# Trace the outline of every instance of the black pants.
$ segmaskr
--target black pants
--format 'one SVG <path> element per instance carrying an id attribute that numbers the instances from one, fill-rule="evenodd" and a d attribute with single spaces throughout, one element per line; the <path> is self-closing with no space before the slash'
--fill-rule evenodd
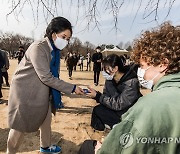
<path id="1" fill-rule="evenodd" d="M 98 85 L 99 81 L 99 79 L 100 71 L 94 71 L 94 83 Z"/>
<path id="2" fill-rule="evenodd" d="M 74 71 L 76 71 L 76 66 L 78 65 L 74 65 Z"/>
<path id="3" fill-rule="evenodd" d="M 78 154 L 95 154 L 95 147 L 97 143 L 97 141 L 95 140 L 85 140 L 81 146 L 79 151 Z"/>
<path id="4" fill-rule="evenodd" d="M 2 95 L 2 90 L 1 92 L 2 86 L 2 73 L 0 69 L 0 98 L 4 97 Z"/>
<path id="5" fill-rule="evenodd" d="M 91 63 L 89 62 L 87 62 L 87 69 L 85 70 L 89 71 L 87 70 L 91 71 Z"/>
<path id="6" fill-rule="evenodd" d="M 83 71 L 83 63 L 81 63 L 80 66 L 80 71 Z"/>
<path id="7" fill-rule="evenodd" d="M 8 72 L 6 71 L 7 72 L 2 72 L 2 84 L 3 82 L 3 76 L 5 78 L 6 86 L 9 86 L 8 76 Z"/>
<path id="8" fill-rule="evenodd" d="M 73 65 L 72 67 L 68 67 L 69 77 L 72 77 Z"/>
<path id="9" fill-rule="evenodd" d="M 95 129 L 101 131 L 103 131 L 105 128 L 105 124 L 106 124 L 112 128 L 113 126 L 114 125 L 120 122 L 121 120 L 121 115 L 126 111 L 122 110 L 124 111 L 115 111 L 108 108 L 103 105 L 100 104 L 100 105 L 95 106 L 92 113 L 91 122 L 91 126 Z"/>
<path id="10" fill-rule="evenodd" d="M 2 89 L 2 85 L 0 83 L 0 98 L 2 98 L 3 97 L 1 89 Z"/>

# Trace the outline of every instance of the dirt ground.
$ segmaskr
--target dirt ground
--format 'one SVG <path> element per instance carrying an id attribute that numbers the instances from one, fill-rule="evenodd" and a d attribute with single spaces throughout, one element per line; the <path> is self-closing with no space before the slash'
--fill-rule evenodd
<path id="1" fill-rule="evenodd" d="M 90 123 L 91 113 L 93 108 L 96 104 L 95 100 L 88 98 L 85 96 L 78 96 L 74 94 L 70 95 L 63 95 L 62 100 L 64 104 L 64 108 L 58 111 L 55 117 L 53 115 L 52 122 L 52 143 L 62 146 L 62 154 L 76 154 L 79 149 L 80 145 L 84 140 L 88 139 L 92 139 L 101 140 L 102 136 L 106 136 L 107 132 L 103 132 L 95 131 L 90 127 Z M 60 75 L 62 79 L 68 82 L 76 84 L 83 88 L 89 85 L 98 91 L 102 92 L 104 84 L 104 80 L 101 74 L 100 77 L 100 83 L 98 86 L 94 86 L 93 81 L 93 71 L 86 71 L 86 64 L 84 67 L 84 71 L 80 71 L 78 66 L 76 71 L 73 72 L 72 80 L 69 80 L 68 75 L 67 69 L 66 69 L 64 61 L 62 59 L 61 64 L 61 70 Z M 0 154 L 5 153 L 6 149 L 6 143 L 9 131 L 7 123 L 7 106 L 9 90 L 9 87 L 3 86 L 2 90 L 3 94 L 4 103 L 0 105 Z M 19 153 L 24 154 L 39 154 L 39 131 L 34 133 L 25 134 L 24 140 L 21 146 L 20 145 Z M 10 69 L 8 70 L 10 81 L 15 70 L 17 66 L 17 60 L 10 60 Z M 142 94 L 147 94 L 147 90 L 142 90 Z"/>

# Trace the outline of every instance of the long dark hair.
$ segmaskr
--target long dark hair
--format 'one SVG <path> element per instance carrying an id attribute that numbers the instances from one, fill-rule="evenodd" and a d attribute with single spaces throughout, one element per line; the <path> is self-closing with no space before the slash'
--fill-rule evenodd
<path id="1" fill-rule="evenodd" d="M 66 18 L 62 17 L 56 17 L 54 18 L 53 18 L 46 29 L 46 32 L 45 37 L 48 37 L 50 41 L 51 39 L 52 41 L 52 34 L 55 33 L 59 33 L 63 31 L 68 29 L 68 31 L 69 29 L 72 35 L 72 26 L 71 24 Z"/>
<path id="2" fill-rule="evenodd" d="M 118 66 L 118 71 L 124 73 L 126 71 L 126 67 L 125 64 L 126 60 L 123 56 L 119 56 L 115 54 L 110 54 L 112 55 L 109 55 L 105 58 L 104 59 L 102 62 L 104 70 L 107 70 L 105 68 L 109 66 L 113 68 L 115 68 L 115 66 Z"/>

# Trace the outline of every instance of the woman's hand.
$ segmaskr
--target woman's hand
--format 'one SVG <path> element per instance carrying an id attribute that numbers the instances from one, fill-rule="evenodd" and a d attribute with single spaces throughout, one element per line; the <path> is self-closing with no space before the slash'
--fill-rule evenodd
<path id="1" fill-rule="evenodd" d="M 95 154 L 97 154 L 97 151 L 101 148 L 102 144 L 102 142 L 101 144 L 98 140 L 97 143 L 95 147 Z"/>
<path id="2" fill-rule="evenodd" d="M 84 93 L 83 89 L 77 86 L 76 85 L 75 93 L 78 95 L 83 95 Z"/>
<path id="3" fill-rule="evenodd" d="M 89 87 L 87 87 L 89 91 L 90 92 L 86 93 L 86 97 L 87 96 L 91 98 L 94 98 L 95 97 L 97 93 L 96 90 L 88 86 Z"/>

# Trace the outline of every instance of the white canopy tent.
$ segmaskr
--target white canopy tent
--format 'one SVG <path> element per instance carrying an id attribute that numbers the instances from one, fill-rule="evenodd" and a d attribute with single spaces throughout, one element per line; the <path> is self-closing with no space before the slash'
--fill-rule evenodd
<path id="1" fill-rule="evenodd" d="M 102 52 L 103 56 L 107 57 L 108 55 L 112 54 L 116 54 L 120 56 L 120 55 L 124 55 L 125 54 L 129 56 L 130 54 L 126 49 L 120 50 L 122 49 L 118 49 L 117 47 L 112 48 L 114 49 L 109 49 L 105 48 Z"/>

